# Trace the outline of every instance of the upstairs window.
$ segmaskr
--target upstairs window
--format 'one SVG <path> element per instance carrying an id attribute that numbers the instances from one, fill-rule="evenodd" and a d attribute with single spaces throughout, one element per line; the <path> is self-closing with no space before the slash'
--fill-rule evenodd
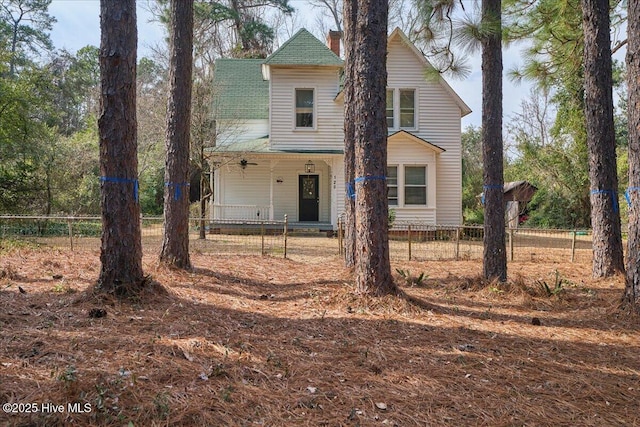
<path id="1" fill-rule="evenodd" d="M 399 91 L 400 105 L 400 128 L 416 128 L 416 119 L 415 115 L 416 111 L 415 104 L 415 89 L 402 89 Z"/>
<path id="2" fill-rule="evenodd" d="M 386 94 L 386 117 L 388 129 L 417 129 L 416 89 L 387 89 Z"/>
<path id="3" fill-rule="evenodd" d="M 427 205 L 426 166 L 406 166 L 404 169 L 405 176 L 404 177 L 404 199 L 405 205 Z"/>
<path id="4" fill-rule="evenodd" d="M 394 117 L 394 91 L 389 89 L 386 92 L 386 117 L 388 129 L 392 129 L 395 128 Z"/>
<path id="5" fill-rule="evenodd" d="M 386 179 L 388 191 L 388 206 L 398 206 L 398 166 L 387 166 L 387 175 Z"/>
<path id="6" fill-rule="evenodd" d="M 309 129 L 314 127 L 314 89 L 295 89 L 295 128 Z"/>

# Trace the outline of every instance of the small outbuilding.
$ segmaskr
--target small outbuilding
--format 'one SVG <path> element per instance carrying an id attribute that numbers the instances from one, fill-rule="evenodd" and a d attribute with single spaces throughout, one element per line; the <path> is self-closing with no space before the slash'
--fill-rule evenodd
<path id="1" fill-rule="evenodd" d="M 538 188 L 528 182 L 523 180 L 504 183 L 503 190 L 506 218 L 506 223 L 509 228 L 517 228 L 519 224 L 520 216 L 524 210 L 527 202 L 531 201 Z M 479 196 L 484 200 L 483 193 Z"/>
<path id="2" fill-rule="evenodd" d="M 503 188 L 505 205 L 506 219 L 506 223 L 509 228 L 518 228 L 521 213 L 523 212 L 527 202 L 530 202 L 538 188 L 526 181 L 514 181 L 505 183 Z"/>

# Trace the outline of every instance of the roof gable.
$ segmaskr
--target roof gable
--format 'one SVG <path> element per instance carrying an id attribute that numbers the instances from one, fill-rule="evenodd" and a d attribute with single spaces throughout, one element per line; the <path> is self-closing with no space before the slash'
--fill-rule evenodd
<path id="1" fill-rule="evenodd" d="M 408 38 L 399 28 L 395 28 L 388 38 L 388 43 L 397 38 L 412 52 L 424 67 L 433 70 L 434 68 L 429 62 L 421 51 Z M 452 98 L 461 111 L 461 118 L 471 113 L 471 109 L 450 86 L 441 76 L 437 76 L 437 82 Z"/>
<path id="2" fill-rule="evenodd" d="M 264 65 L 290 65 L 313 66 L 335 66 L 342 67 L 343 61 L 323 43 L 303 28 L 287 41 L 283 45 L 264 60 Z"/>
<path id="3" fill-rule="evenodd" d="M 411 133 L 404 130 L 400 130 L 388 136 L 388 142 L 398 141 L 403 139 L 411 141 L 421 145 L 429 149 L 438 154 L 445 152 L 446 150 L 439 146 L 431 143 L 426 140 L 419 137 Z"/>
<path id="4" fill-rule="evenodd" d="M 261 69 L 262 59 L 221 59 L 215 61 L 214 82 L 214 109 L 219 119 L 269 119 L 269 82 L 263 79 Z"/>

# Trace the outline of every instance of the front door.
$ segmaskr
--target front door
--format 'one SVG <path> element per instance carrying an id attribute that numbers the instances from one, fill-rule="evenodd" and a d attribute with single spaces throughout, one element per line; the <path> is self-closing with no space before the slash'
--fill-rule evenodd
<path id="1" fill-rule="evenodd" d="M 299 221 L 319 221 L 319 175 L 299 175 Z"/>

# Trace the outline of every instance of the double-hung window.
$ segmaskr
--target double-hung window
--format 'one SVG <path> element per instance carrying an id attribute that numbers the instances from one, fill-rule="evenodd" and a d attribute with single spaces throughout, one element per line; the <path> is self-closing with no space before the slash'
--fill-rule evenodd
<path id="1" fill-rule="evenodd" d="M 388 129 L 417 129 L 416 89 L 387 89 L 386 94 L 386 116 Z"/>
<path id="2" fill-rule="evenodd" d="M 398 206 L 398 166 L 387 166 L 387 175 L 386 179 L 388 192 L 388 206 Z"/>
<path id="3" fill-rule="evenodd" d="M 405 166 L 404 171 L 404 205 L 427 205 L 427 170 L 426 166 Z"/>
<path id="4" fill-rule="evenodd" d="M 295 127 L 298 129 L 310 129 L 314 128 L 314 89 L 295 89 Z"/>
<path id="5" fill-rule="evenodd" d="M 415 105 L 415 90 L 411 89 L 402 89 L 399 91 L 400 105 L 400 128 L 416 128 L 416 121 L 415 114 L 416 110 Z"/>
<path id="6" fill-rule="evenodd" d="M 386 94 L 386 117 L 388 129 L 394 129 L 395 127 L 394 116 L 395 118 L 394 109 L 394 90 L 391 89 L 387 89 Z"/>

